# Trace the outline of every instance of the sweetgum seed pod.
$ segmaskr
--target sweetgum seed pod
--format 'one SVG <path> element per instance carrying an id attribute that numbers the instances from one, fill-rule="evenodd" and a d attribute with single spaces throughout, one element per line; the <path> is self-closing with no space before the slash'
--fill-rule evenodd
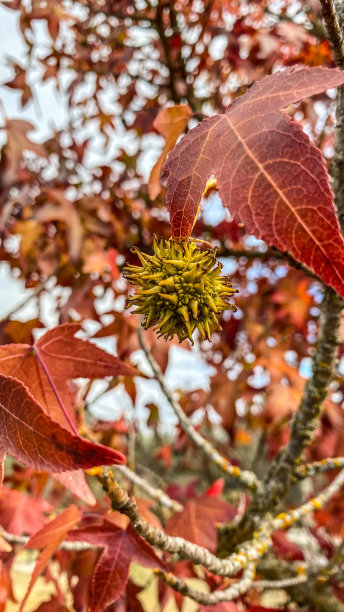
<path id="1" fill-rule="evenodd" d="M 158 334 L 168 340 L 177 335 L 179 342 L 188 339 L 193 343 L 192 336 L 197 328 L 201 338 L 210 340 L 211 331 L 221 329 L 216 315 L 228 309 L 235 311 L 236 307 L 227 301 L 236 293 L 227 277 L 221 275 L 222 266 L 216 259 L 216 250 L 201 251 L 193 240 L 176 242 L 171 239 L 158 241 L 154 239 L 154 255 L 143 254 L 134 246 L 132 250 L 138 257 L 142 266 L 127 265 L 122 273 L 136 289 L 136 293 L 127 299 L 126 308 L 136 306 L 135 313 L 144 315 L 143 324 L 145 329 L 153 327 Z"/>

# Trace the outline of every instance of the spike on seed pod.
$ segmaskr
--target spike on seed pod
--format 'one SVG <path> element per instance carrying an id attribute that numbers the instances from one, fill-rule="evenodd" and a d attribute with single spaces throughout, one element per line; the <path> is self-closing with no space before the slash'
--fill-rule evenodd
<path id="1" fill-rule="evenodd" d="M 202 338 L 210 340 L 210 335 L 212 331 L 221 329 L 216 315 L 228 309 L 235 311 L 236 307 L 227 302 L 235 292 L 226 276 L 221 276 L 222 265 L 216 261 L 215 250 L 209 249 L 202 251 L 193 240 L 176 242 L 171 239 L 166 241 L 154 239 L 154 255 L 142 254 L 135 246 L 132 250 L 138 257 L 143 267 L 128 265 L 123 269 L 123 275 L 136 289 L 136 293 L 127 300 L 126 308 L 137 306 L 135 313 L 144 314 L 143 325 L 145 329 L 152 326 L 158 334 L 169 341 L 176 334 L 180 343 L 187 338 L 193 343 L 192 334 L 197 328 Z"/>

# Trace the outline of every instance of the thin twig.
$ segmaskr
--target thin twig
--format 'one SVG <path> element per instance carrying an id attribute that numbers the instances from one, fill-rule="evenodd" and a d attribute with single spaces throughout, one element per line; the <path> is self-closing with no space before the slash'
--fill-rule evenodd
<path id="1" fill-rule="evenodd" d="M 293 586 L 307 582 L 308 577 L 305 573 L 304 575 L 299 575 L 292 577 L 279 580 L 261 580 L 255 581 L 252 585 L 253 588 L 261 590 L 266 589 L 278 589 L 285 588 Z"/>
<path id="2" fill-rule="evenodd" d="M 73 542 L 65 541 L 60 544 L 59 549 L 70 551 L 74 551 L 78 552 L 86 550 L 98 550 L 101 546 L 97 547 L 89 544 L 87 542 L 79 541 Z M 0 534 L 7 542 L 17 544 L 24 546 L 26 545 L 30 538 L 27 536 L 21 536 L 14 534 L 8 532 L 0 526 Z"/>
<path id="3" fill-rule="evenodd" d="M 216 605 L 217 603 L 229 601 L 235 599 L 248 590 L 251 586 L 253 582 L 256 570 L 255 563 L 249 563 L 244 571 L 242 578 L 224 590 L 218 590 L 211 593 L 205 593 L 197 590 L 187 585 L 185 582 L 178 578 L 172 573 L 165 573 L 161 571 L 156 572 L 159 577 L 167 584 L 176 591 L 204 605 Z"/>
<path id="4" fill-rule="evenodd" d="M 344 468 L 330 484 L 318 495 L 299 507 L 287 513 L 281 513 L 272 520 L 265 520 L 254 535 L 252 540 L 242 545 L 237 552 L 224 559 L 220 559 L 203 547 L 194 544 L 183 538 L 170 536 L 150 524 L 142 518 L 135 503 L 113 478 L 112 473 L 104 469 L 98 479 L 110 500 L 112 509 L 118 511 L 127 516 L 137 533 L 153 546 L 159 549 L 189 560 L 193 563 L 202 565 L 217 576 L 230 577 L 236 575 L 241 569 L 248 570 L 246 575 L 248 589 L 253 579 L 255 563 L 261 558 L 271 545 L 271 535 L 273 531 L 286 528 L 318 509 L 322 508 L 344 484 Z M 199 592 L 193 590 L 171 574 L 162 576 L 172 588 L 181 592 L 198 601 Z M 240 580 L 235 586 L 241 588 L 242 584 Z M 215 603 L 225 600 L 219 598 Z M 232 597 L 232 590 L 230 594 L 233 599 L 237 594 Z M 299 583 L 294 581 L 294 585 Z"/>
<path id="5" fill-rule="evenodd" d="M 172 499 L 165 493 L 160 489 L 154 487 L 144 478 L 139 476 L 131 470 L 126 466 L 115 466 L 114 469 L 130 480 L 132 482 L 139 488 L 146 492 L 151 499 L 153 499 L 163 506 L 174 512 L 179 512 L 183 510 L 183 506 L 178 502 Z"/>
<path id="6" fill-rule="evenodd" d="M 117 511 L 127 516 L 137 533 L 153 546 L 171 554 L 176 554 L 181 558 L 190 560 L 194 564 L 204 566 L 211 572 L 219 576 L 230 577 L 247 567 L 247 563 L 258 560 L 266 551 L 270 545 L 270 527 L 265 525 L 257 532 L 252 540 L 241 547 L 238 551 L 225 559 L 220 559 L 211 553 L 205 548 L 180 537 L 169 536 L 161 530 L 153 526 L 142 518 L 134 500 L 130 499 L 126 491 L 120 487 L 113 477 L 112 473 L 103 469 L 102 474 L 97 477 L 110 500 L 112 509 Z"/>
<path id="7" fill-rule="evenodd" d="M 178 419 L 183 430 L 199 449 L 217 466 L 228 475 L 238 480 L 253 492 L 259 487 L 259 482 L 256 476 L 253 472 L 246 470 L 241 470 L 239 467 L 231 465 L 228 460 L 219 453 L 212 444 L 200 435 L 193 426 L 180 405 L 174 398 L 172 393 L 168 388 L 161 370 L 148 348 L 145 344 L 143 338 L 142 330 L 139 328 L 138 333 L 140 345 L 153 371 L 154 376 L 158 382 L 162 391 L 169 402 Z"/>
<path id="8" fill-rule="evenodd" d="M 344 485 L 344 468 L 334 479 L 318 496 L 314 497 L 304 504 L 288 513 L 281 513 L 273 520 L 272 525 L 273 530 L 284 529 L 288 527 L 292 524 L 300 520 L 315 510 L 322 508 L 339 490 Z"/>
<path id="9" fill-rule="evenodd" d="M 296 468 L 294 475 L 298 478 L 302 479 L 308 477 L 314 476 L 318 474 L 333 470 L 339 469 L 344 467 L 344 457 L 335 457 L 333 458 L 329 458 L 314 462 L 305 464 Z"/>

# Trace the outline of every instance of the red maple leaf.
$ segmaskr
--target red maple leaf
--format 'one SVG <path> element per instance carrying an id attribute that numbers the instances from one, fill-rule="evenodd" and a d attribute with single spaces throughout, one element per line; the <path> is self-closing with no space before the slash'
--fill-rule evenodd
<path id="1" fill-rule="evenodd" d="M 126 529 L 122 529 L 109 520 L 104 519 L 103 523 L 82 528 L 69 534 L 69 538 L 75 540 L 82 540 L 103 548 L 92 578 L 92 590 L 89 608 L 90 612 L 101 612 L 121 596 L 125 589 L 129 578 L 128 574 L 130 563 L 135 561 L 143 566 L 166 571 L 166 565 L 153 549 L 144 539 L 137 535 L 134 529 L 129 525 Z"/>
<path id="2" fill-rule="evenodd" d="M 0 346 L 0 373 L 8 376 L 12 376 L 23 382 L 45 411 L 56 421 L 75 432 L 75 417 L 71 392 L 68 386 L 68 381 L 79 377 L 90 378 L 96 378 L 121 375 L 132 375 L 137 373 L 134 367 L 124 363 L 118 358 L 106 352 L 90 342 L 74 337 L 80 329 L 80 324 L 66 323 L 47 331 L 34 345 L 22 344 L 12 344 Z"/>
<path id="3" fill-rule="evenodd" d="M 104 464 L 108 465 L 125 462 L 125 457 L 119 452 L 101 445 L 97 445 L 74 434 L 50 418 L 42 409 L 22 383 L 16 379 L 0 375 L 0 420 L 2 424 L 0 431 L 0 485 L 3 477 L 3 460 L 7 453 L 21 462 L 30 467 L 51 472 L 61 472 L 83 468 L 88 468 Z"/>
<path id="4" fill-rule="evenodd" d="M 279 110 L 301 99 L 344 84 L 344 75 L 336 69 L 308 68 L 297 66 L 266 77 L 252 86 L 247 93 L 233 102 L 226 112 L 207 119 L 185 136 L 170 154 L 164 165 L 164 174 L 168 176 L 167 201 L 171 217 L 172 233 L 175 239 L 190 236 L 207 179 L 214 174 L 223 204 L 245 225 L 246 230 L 283 252 L 288 251 L 298 260 L 310 268 L 327 284 L 344 296 L 344 243 L 340 232 L 327 172 L 321 153 L 312 143 L 299 124 L 293 122 Z"/>

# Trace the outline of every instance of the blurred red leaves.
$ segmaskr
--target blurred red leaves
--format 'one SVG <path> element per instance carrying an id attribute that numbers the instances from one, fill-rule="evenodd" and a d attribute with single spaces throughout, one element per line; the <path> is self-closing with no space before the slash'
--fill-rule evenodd
<path id="1" fill-rule="evenodd" d="M 32 574 L 31 579 L 24 598 L 21 603 L 19 612 L 23 610 L 26 602 L 37 579 L 44 569 L 52 556 L 66 536 L 68 531 L 72 530 L 81 519 L 82 515 L 81 511 L 75 506 L 70 506 L 64 510 L 55 518 L 31 536 L 26 545 L 26 548 L 32 548 L 43 549 L 38 558 Z"/>
<path id="2" fill-rule="evenodd" d="M 221 500 L 216 496 L 212 495 L 208 495 L 193 499 L 187 502 L 183 511 L 175 514 L 166 522 L 166 530 L 169 535 L 180 536 L 194 543 L 207 548 L 212 552 L 215 552 L 217 545 L 217 538 L 216 525 L 232 520 L 236 513 L 235 508 L 228 503 Z"/>
<path id="3" fill-rule="evenodd" d="M 46 514 L 52 510 L 52 505 L 47 501 L 41 497 L 32 497 L 18 490 L 10 489 L 3 486 L 0 498 L 0 525 L 7 531 L 19 535 L 27 534 L 31 535 L 35 532 L 47 521 Z"/>

